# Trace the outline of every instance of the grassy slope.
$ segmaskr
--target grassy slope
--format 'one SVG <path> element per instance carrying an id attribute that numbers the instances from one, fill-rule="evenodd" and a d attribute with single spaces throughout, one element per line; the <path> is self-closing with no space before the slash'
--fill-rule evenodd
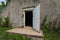
<path id="1" fill-rule="evenodd" d="M 44 36 L 44 40 L 60 40 L 60 28 L 56 29 L 52 28 L 54 27 L 51 28 L 51 27 L 52 22 L 50 18 L 48 22 L 47 21 L 47 15 L 46 15 L 43 20 L 42 24 L 42 28 L 41 29 L 43 30 Z M 54 20 L 52 21 L 55 21 L 57 20 L 57 18 Z M 54 23 L 54 25 L 55 25 L 55 24 Z"/>
<path id="2" fill-rule="evenodd" d="M 11 29 L 9 28 L 0 28 L 0 40 L 31 40 L 31 38 L 26 37 L 22 35 L 16 34 L 10 34 L 5 32 L 5 30 Z"/>
<path id="3" fill-rule="evenodd" d="M 60 40 L 60 30 L 55 31 L 57 30 L 51 30 L 43 29 L 44 35 L 44 40 Z"/>

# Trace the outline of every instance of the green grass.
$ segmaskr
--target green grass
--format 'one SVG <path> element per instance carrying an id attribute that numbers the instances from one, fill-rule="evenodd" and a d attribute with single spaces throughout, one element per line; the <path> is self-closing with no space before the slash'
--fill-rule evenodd
<path id="1" fill-rule="evenodd" d="M 44 40 L 60 40 L 60 30 L 51 30 L 43 29 L 44 36 Z"/>
<path id="2" fill-rule="evenodd" d="M 7 30 L 12 28 L 8 28 L 4 27 L 6 28 L 0 28 L 0 40 L 33 40 L 31 38 L 18 34 L 12 34 L 5 32 Z"/>
<path id="3" fill-rule="evenodd" d="M 57 29 L 54 28 L 57 26 L 52 27 L 54 26 L 51 26 L 52 22 L 51 19 L 51 17 L 47 23 L 47 14 L 43 20 L 42 24 L 40 25 L 42 26 L 41 29 L 43 30 L 44 36 L 44 40 L 60 40 L 60 27 Z M 54 20 L 52 21 L 55 21 L 57 20 L 57 18 Z M 54 25 L 57 23 L 52 24 Z M 60 26 L 59 24 L 58 26 Z"/>

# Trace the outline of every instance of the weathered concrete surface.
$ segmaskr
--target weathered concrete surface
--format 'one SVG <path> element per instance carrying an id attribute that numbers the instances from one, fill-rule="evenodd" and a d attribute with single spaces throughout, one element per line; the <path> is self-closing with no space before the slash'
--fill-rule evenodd
<path id="1" fill-rule="evenodd" d="M 49 21 L 49 19 L 52 23 L 51 27 L 54 25 L 56 25 L 54 27 L 58 28 L 58 27 L 60 23 L 59 24 L 60 16 L 60 0 L 40 0 L 41 8 L 40 7 L 41 12 L 40 17 L 41 24 L 43 20 L 46 15 L 47 15 L 47 21 Z M 58 19 L 55 24 L 54 24 L 54 20 L 56 20 L 56 17 Z"/>
<path id="2" fill-rule="evenodd" d="M 26 27 L 24 28 L 16 28 L 6 31 L 9 32 L 14 33 L 18 33 L 27 35 L 40 37 L 40 36 L 43 37 L 43 32 L 41 30 L 40 33 L 32 29 L 34 28 L 30 27 Z"/>
<path id="3" fill-rule="evenodd" d="M 47 15 L 47 22 L 50 18 L 51 17 L 56 14 L 56 6 L 52 0 L 41 0 L 40 3 L 41 4 L 40 7 L 40 18 L 41 24 L 43 20 L 46 15 Z"/>
<path id="4" fill-rule="evenodd" d="M 9 30 L 7 30 L 7 32 L 12 33 L 22 34 L 28 36 L 26 37 L 30 37 L 34 40 L 43 40 L 43 36 L 44 38 L 43 33 L 41 30 L 40 33 L 35 31 L 35 30 L 32 29 L 32 27 L 26 27 L 24 28 L 16 28 Z"/>
<path id="5" fill-rule="evenodd" d="M 3 13 L 2 12 L 3 17 L 6 17 L 8 14 L 10 18 L 10 22 L 12 23 L 13 27 L 19 27 L 23 26 L 24 23 L 23 20 L 24 17 L 22 17 L 23 15 L 23 8 L 28 7 L 36 6 L 36 5 L 40 3 L 40 1 L 38 0 L 35 2 L 32 0 L 11 0 L 10 4 L 7 6 Z M 10 14 L 9 15 L 9 13 L 10 13 Z"/>
<path id="6" fill-rule="evenodd" d="M 55 16 L 60 14 L 60 9 L 59 8 L 60 4 L 60 0 L 39 0 L 35 1 L 31 0 L 11 0 L 10 4 L 7 6 L 3 13 L 2 12 L 3 17 L 6 17 L 9 13 L 10 12 L 9 18 L 10 16 L 10 21 L 14 27 L 20 27 L 24 25 L 23 18 L 24 18 L 23 15 L 23 8 L 35 6 L 36 7 L 40 2 L 40 18 L 41 24 L 43 20 L 46 15 L 48 16 L 47 19 L 48 20 L 49 20 L 51 16 L 51 19 L 53 17 L 57 17 Z"/>

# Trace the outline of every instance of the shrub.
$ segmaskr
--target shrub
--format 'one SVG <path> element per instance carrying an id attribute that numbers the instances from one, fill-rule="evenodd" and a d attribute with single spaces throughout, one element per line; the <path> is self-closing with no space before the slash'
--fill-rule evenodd
<path id="1" fill-rule="evenodd" d="M 2 25 L 1 26 L 2 21 L 2 17 L 0 15 L 0 28 Z"/>
<path id="2" fill-rule="evenodd" d="M 4 18 L 0 18 L 0 27 L 9 27 L 10 26 L 9 23 L 10 25 L 10 20 L 8 16 L 7 17 L 3 19 Z"/>
<path id="3" fill-rule="evenodd" d="M 45 30 L 46 28 L 46 31 L 49 30 L 49 25 L 50 27 L 49 23 L 51 22 L 47 22 L 47 14 L 43 20 L 43 21 L 41 25 L 42 26 L 41 29 Z"/>
<path id="4" fill-rule="evenodd" d="M 5 18 L 5 22 L 3 22 L 3 23 L 5 27 L 9 27 L 9 24 L 10 20 L 8 16 Z"/>

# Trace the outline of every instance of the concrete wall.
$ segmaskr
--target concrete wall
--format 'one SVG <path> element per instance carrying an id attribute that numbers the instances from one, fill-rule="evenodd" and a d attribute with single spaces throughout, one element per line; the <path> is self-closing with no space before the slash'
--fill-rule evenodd
<path id="1" fill-rule="evenodd" d="M 40 8 L 41 12 L 40 11 L 41 15 L 40 13 L 40 18 L 41 24 L 43 20 L 46 15 L 47 15 L 47 21 L 52 17 L 56 15 L 56 6 L 54 1 L 50 0 L 40 0 L 41 8 L 40 6 L 41 10 Z"/>
<path id="2" fill-rule="evenodd" d="M 53 17 L 56 17 L 56 15 L 59 15 L 60 14 L 60 9 L 59 9 L 59 6 L 60 6 L 60 0 L 37 0 L 37 1 L 33 1 L 33 0 L 11 0 L 10 4 L 5 8 L 4 12 L 2 13 L 3 17 L 6 17 L 9 14 L 10 17 L 10 20 L 14 27 L 19 27 L 19 26 L 23 26 L 24 23 L 23 23 L 23 8 L 26 8 L 26 7 L 37 6 L 40 3 L 40 21 L 41 21 L 41 24 L 44 18 L 47 15 L 48 17 L 47 18 L 48 21 L 50 19 L 50 17 L 53 19 Z M 9 13 L 10 13 L 10 14 Z"/>
<path id="3" fill-rule="evenodd" d="M 55 3 L 56 7 L 56 15 L 60 17 L 60 0 L 51 0 Z"/>
<path id="4" fill-rule="evenodd" d="M 23 24 L 23 8 L 28 7 L 35 6 L 41 2 L 39 0 L 35 1 L 31 0 L 11 0 L 10 4 L 6 7 L 3 13 L 2 12 L 3 17 L 6 17 L 8 14 L 10 18 L 10 22 L 12 23 L 13 27 L 18 27 L 23 26 L 24 22 Z"/>
<path id="5" fill-rule="evenodd" d="M 41 8 L 40 6 L 41 10 L 40 8 L 41 12 L 40 17 L 41 24 L 43 20 L 46 15 L 47 15 L 47 21 L 50 21 L 48 20 L 52 21 L 52 23 L 51 27 L 55 27 L 56 29 L 60 27 L 58 27 L 60 24 L 60 0 L 40 0 Z M 57 17 L 58 19 L 54 24 L 54 22 L 56 19 Z"/>
<path id="6" fill-rule="evenodd" d="M 52 2 L 55 6 L 54 5 L 55 9 L 55 13 L 52 14 L 55 14 L 51 17 L 53 21 L 51 28 L 52 27 L 56 28 L 54 29 L 59 29 L 60 25 L 59 27 L 60 23 L 60 0 L 51 0 Z M 54 23 L 54 18 L 56 21 Z M 56 19 L 57 17 L 57 21 Z"/>

